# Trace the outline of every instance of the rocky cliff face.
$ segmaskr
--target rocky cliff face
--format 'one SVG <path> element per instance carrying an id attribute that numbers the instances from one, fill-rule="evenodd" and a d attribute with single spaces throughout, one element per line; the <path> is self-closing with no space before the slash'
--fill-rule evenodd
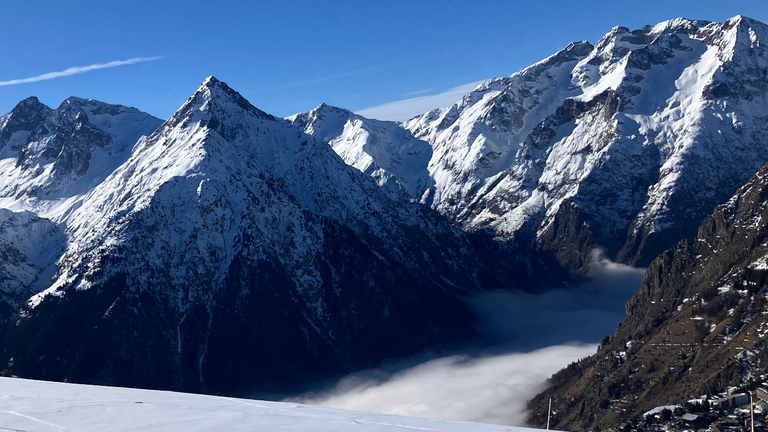
<path id="1" fill-rule="evenodd" d="M 525 284 L 529 262 L 512 251 L 467 235 L 426 207 L 390 198 L 371 179 L 346 164 L 328 145 L 257 109 L 222 82 L 210 77 L 179 111 L 150 136 L 139 139 L 127 159 L 62 217 L 68 242 L 50 286 L 29 300 L 3 338 L 0 360 L 12 371 L 26 377 L 231 394 L 241 391 L 295 385 L 307 379 L 369 365 L 384 358 L 411 354 L 431 345 L 475 337 L 472 314 L 453 294 Z"/>
<path id="2" fill-rule="evenodd" d="M 467 232 L 488 231 L 499 239 L 533 243 L 571 270 L 584 273 L 592 248 L 602 247 L 612 259 L 645 267 L 657 255 L 681 239 L 694 237 L 696 226 L 768 160 L 768 106 L 765 77 L 768 72 L 768 26 L 740 15 L 722 24 L 678 19 L 632 31 L 623 27 L 614 28 L 594 46 L 587 42 L 576 42 L 551 57 L 508 77 L 489 80 L 449 108 L 434 110 L 402 124 L 416 139 L 428 142 L 432 149 L 427 168 L 431 181 L 411 189 L 411 198 L 426 202 Z M 364 154 L 367 136 L 352 133 L 352 123 L 324 138 L 349 154 Z M 374 123 L 356 116 L 354 121 L 363 125 Z M 376 168 L 396 175 L 386 164 Z"/>
<path id="3" fill-rule="evenodd" d="M 29 134 L 39 126 L 45 119 L 51 115 L 51 109 L 44 105 L 35 97 L 31 97 L 19 103 L 11 112 L 0 117 L 0 151 L 9 146 L 18 150 L 25 141 Z"/>
<path id="4" fill-rule="evenodd" d="M 611 338 L 604 341 L 596 355 L 572 365 L 552 377 L 551 388 L 533 400 L 531 423 L 540 424 L 546 417 L 548 398 L 553 397 L 554 427 L 569 430 L 590 430 L 610 427 L 631 419 L 656 406 L 680 403 L 700 395 L 724 390 L 728 385 L 741 385 L 763 373 L 768 356 L 768 319 L 768 224 L 768 165 L 766 165 L 726 203 L 718 207 L 699 227 L 697 237 L 691 241 L 683 240 L 674 248 L 663 253 L 652 262 L 646 274 L 642 287 L 626 306 L 627 317 Z"/>

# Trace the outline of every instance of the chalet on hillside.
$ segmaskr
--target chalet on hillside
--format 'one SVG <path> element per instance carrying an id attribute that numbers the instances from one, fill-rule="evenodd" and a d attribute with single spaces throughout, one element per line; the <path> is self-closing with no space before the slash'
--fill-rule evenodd
<path id="1" fill-rule="evenodd" d="M 710 423 L 705 415 L 700 413 L 698 414 L 689 413 L 682 416 L 681 420 L 682 420 L 684 424 L 688 427 L 695 428 L 697 429 L 706 427 Z"/>

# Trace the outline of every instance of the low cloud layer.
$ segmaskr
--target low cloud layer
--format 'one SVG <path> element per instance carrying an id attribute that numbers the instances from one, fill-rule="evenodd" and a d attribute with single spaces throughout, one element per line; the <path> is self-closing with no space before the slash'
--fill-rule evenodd
<path id="1" fill-rule="evenodd" d="M 112 68 L 125 65 L 129 65 L 137 63 L 157 60 L 161 57 L 148 57 L 146 58 L 136 58 L 99 64 L 95 64 L 84 66 L 71 67 L 62 71 L 55 72 L 51 72 L 31 77 L 24 78 L 5 81 L 0 81 L 0 86 L 6 86 L 37 82 L 84 73 L 96 70 L 103 69 Z"/>
<path id="2" fill-rule="evenodd" d="M 389 103 L 361 110 L 356 113 L 365 117 L 379 120 L 404 121 L 437 108 L 449 107 L 455 103 L 464 96 L 474 90 L 482 81 L 479 81 L 452 88 L 442 93 L 434 95 L 416 97 Z"/>
<path id="3" fill-rule="evenodd" d="M 434 355 L 425 354 L 345 377 L 328 390 L 294 397 L 292 401 L 345 409 L 451 420 L 472 421 L 520 426 L 525 422 L 527 401 L 544 388 L 546 379 L 569 363 L 593 354 L 601 337 L 612 334 L 616 326 L 624 317 L 624 305 L 640 286 L 644 271 L 596 259 L 591 270 L 592 281 L 584 285 L 551 290 L 539 295 L 503 292 L 486 293 L 465 299 L 479 317 L 477 328 L 488 344 L 482 347 L 468 347 L 450 354 Z"/>
<path id="4" fill-rule="evenodd" d="M 616 327 L 625 317 L 624 306 L 641 285 L 645 269 L 638 269 L 614 263 L 595 256 L 590 273 L 591 281 L 582 285 L 553 289 L 537 295 L 520 292 L 491 292 L 468 298 L 467 301 L 479 318 L 476 329 L 491 343 L 511 343 L 519 350 L 531 350 L 566 343 L 596 343 L 604 336 L 612 335 Z"/>
<path id="5" fill-rule="evenodd" d="M 517 353 L 476 357 L 477 353 L 454 355 L 428 361 L 403 370 L 388 377 L 384 380 L 376 376 L 381 372 L 371 371 L 349 376 L 340 381 L 333 390 L 328 393 L 293 399 L 298 402 L 352 410 L 449 420 L 472 421 L 512 425 L 524 425 L 526 402 L 541 390 L 546 379 L 565 365 L 595 352 L 596 345 L 565 345 L 546 348 L 528 353 Z"/>

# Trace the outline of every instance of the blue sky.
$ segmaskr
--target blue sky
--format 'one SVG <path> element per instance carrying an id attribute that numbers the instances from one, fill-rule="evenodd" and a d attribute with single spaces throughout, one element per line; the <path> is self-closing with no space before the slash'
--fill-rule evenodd
<path id="1" fill-rule="evenodd" d="M 681 16 L 720 22 L 739 13 L 768 23 L 768 1 L 756 0 L 537 1 L 440 0 L 330 1 L 196 1 L 33 1 L 3 2 L 0 83 L 81 67 L 129 61 L 110 68 L 95 67 L 88 72 L 46 80 L 0 86 L 0 112 L 7 112 L 19 101 L 33 94 L 53 108 L 70 95 L 133 106 L 166 119 L 193 93 L 206 76 L 213 75 L 234 87 L 256 106 L 280 117 L 307 110 L 323 102 L 357 111 L 400 100 L 435 95 L 459 87 L 450 97 L 463 91 L 468 83 L 513 73 L 553 53 L 575 40 L 596 41 L 616 24 L 634 28 Z M 435 103 L 440 98 L 421 101 Z"/>

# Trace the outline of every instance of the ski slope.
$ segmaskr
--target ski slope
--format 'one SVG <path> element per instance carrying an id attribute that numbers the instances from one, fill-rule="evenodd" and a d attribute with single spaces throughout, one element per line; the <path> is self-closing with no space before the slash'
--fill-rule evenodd
<path id="1" fill-rule="evenodd" d="M 472 423 L 443 421 L 341 410 L 290 403 L 272 402 L 169 392 L 36 381 L 11 378 L 0 378 L 0 431 L 26 431 L 30 432 L 67 431 L 89 432 L 118 431 L 164 431 L 168 432 L 223 431 L 231 432 L 246 431 L 358 431 L 367 432 L 412 430 L 419 431 L 453 431 L 482 432 L 505 431 L 523 432 L 535 429 Z"/>

